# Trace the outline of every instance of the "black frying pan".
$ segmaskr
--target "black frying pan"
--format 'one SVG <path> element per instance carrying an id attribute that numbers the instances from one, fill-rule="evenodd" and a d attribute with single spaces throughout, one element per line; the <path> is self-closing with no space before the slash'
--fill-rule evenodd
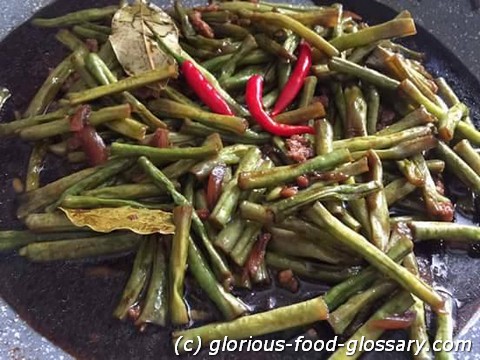
<path id="1" fill-rule="evenodd" d="M 111 315 L 125 283 L 132 261 L 131 257 L 100 262 L 35 264 L 27 262 L 12 253 L 0 257 L 0 296 L 10 304 L 31 327 L 77 358 L 92 359 L 165 359 L 174 357 L 167 330 L 151 329 L 140 335 L 130 324 L 125 324 L 113 319 Z M 66 55 L 53 38 L 54 30 L 38 30 L 25 23 L 0 44 L 0 84 L 9 88 L 14 95 L 1 115 L 2 120 L 13 118 L 13 109 L 24 109 L 35 90 L 46 76 L 48 68 L 58 63 Z M 468 255 L 439 245 L 419 248 L 424 260 L 424 264 L 436 285 L 447 289 L 458 301 L 458 328 L 465 330 L 469 320 L 475 318 L 480 302 L 480 262 L 471 248 Z M 480 112 L 480 85 L 467 68 L 436 39 L 420 27 L 419 34 L 407 44 L 425 51 L 429 58 L 428 65 L 430 70 L 447 78 L 459 95 L 473 111 L 473 118 L 477 119 Z M 22 226 L 14 216 L 16 204 L 11 182 L 14 177 L 23 177 L 28 159 L 29 146 L 17 140 L 3 140 L 0 144 L 0 161 L 2 168 L 0 175 L 0 202 L 2 209 L 0 216 L 0 225 L 2 229 Z M 301 292 L 295 296 L 279 290 L 266 289 L 256 296 L 243 294 L 258 310 L 266 308 L 273 298 L 278 306 L 321 294 L 324 288 L 318 285 L 303 283 Z M 385 21 L 396 15 L 390 8 L 369 0 L 359 1 L 343 1 L 349 9 L 361 14 L 370 23 Z M 61 0 L 40 12 L 45 16 L 54 16 L 80 8 L 110 4 L 112 0 L 85 0 L 76 2 Z M 42 176 L 44 181 L 48 182 L 71 170 L 67 164 L 52 159 Z M 297 354 L 286 352 L 279 354 L 255 354 L 254 358 L 263 359 L 311 358 L 312 354 Z M 392 354 L 371 354 L 364 357 L 374 359 L 410 359 L 409 353 Z M 388 333 L 388 338 L 405 338 L 405 333 Z M 471 339 L 478 335 L 473 328 L 463 336 Z M 252 354 L 245 353 L 234 355 L 239 359 L 252 358 Z M 319 328 L 321 336 L 330 336 L 326 330 Z M 104 268 L 109 268 L 108 276 L 101 275 Z M 207 352 L 202 352 L 200 358 L 208 358 Z M 5 354 L 9 349 L 0 348 L 0 353 Z M 277 338 L 288 335 L 277 333 Z M 297 335 L 289 332 L 288 337 Z M 480 347 L 475 352 L 480 354 Z"/>

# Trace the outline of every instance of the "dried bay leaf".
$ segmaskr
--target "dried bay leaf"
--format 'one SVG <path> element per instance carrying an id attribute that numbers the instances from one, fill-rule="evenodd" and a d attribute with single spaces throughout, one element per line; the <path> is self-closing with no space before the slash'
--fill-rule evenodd
<path id="1" fill-rule="evenodd" d="M 131 5 L 126 5 L 119 9 L 115 14 L 112 21 L 112 34 L 109 38 L 110 42 L 119 62 L 122 66 L 127 74 L 132 75 L 140 74 L 153 69 L 160 69 L 177 63 L 172 58 L 160 49 L 157 43 L 152 37 L 153 35 L 151 31 L 145 24 L 146 21 L 157 34 L 162 37 L 164 42 L 176 52 L 180 51 L 179 40 L 179 31 L 171 17 L 156 5 L 142 1 L 137 1 Z"/>
<path id="2" fill-rule="evenodd" d="M 70 209 L 60 208 L 74 225 L 81 227 L 86 226 L 97 232 L 108 233 L 117 230 L 130 230 L 135 233 L 142 235 L 155 234 L 172 234 L 176 231 L 171 213 L 160 210 L 142 209 L 125 206 L 126 207 L 112 208 L 80 209 Z"/>

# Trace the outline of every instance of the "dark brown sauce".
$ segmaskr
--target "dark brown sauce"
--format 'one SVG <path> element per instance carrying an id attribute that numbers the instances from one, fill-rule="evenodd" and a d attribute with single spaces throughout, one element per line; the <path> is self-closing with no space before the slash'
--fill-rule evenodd
<path id="1" fill-rule="evenodd" d="M 150 327 L 145 333 L 140 333 L 129 323 L 122 323 L 111 316 L 123 289 L 131 267 L 132 256 L 95 262 L 58 262 L 46 264 L 36 264 L 28 262 L 14 254 L 0 255 L 0 294 L 34 329 L 77 358 L 88 359 L 166 359 L 174 357 L 168 330 Z M 35 29 L 26 23 L 0 44 L 0 85 L 8 87 L 14 95 L 1 115 L 2 122 L 13 118 L 14 109 L 25 109 L 29 100 L 48 73 L 49 68 L 54 66 L 67 54 L 54 39 L 55 30 Z M 462 306 L 459 310 L 459 325 L 465 324 L 478 308 L 480 296 L 480 260 L 470 257 L 442 245 L 422 244 L 417 251 L 422 256 L 423 272 L 437 284 L 449 290 Z M 29 146 L 14 138 L 0 141 L 0 161 L 2 168 L 0 175 L 0 229 L 20 228 L 21 224 L 15 217 L 15 196 L 11 184 L 14 177 L 23 178 L 29 153 Z M 472 95 L 480 93 L 479 87 L 459 63 L 450 63 L 443 48 L 428 35 L 421 32 L 416 40 L 431 57 L 430 67 L 447 77 L 457 88 L 458 92 L 476 112 L 479 108 Z M 256 311 L 285 305 L 315 296 L 324 292 L 326 287 L 302 281 L 299 293 L 292 294 L 285 290 L 270 287 L 237 293 Z M 68 0 L 61 0 L 41 13 L 53 17 L 76 9 L 111 4 L 109 0 L 86 0 L 75 2 Z M 67 164 L 51 157 L 48 168 L 42 173 L 42 181 L 48 182 L 71 170 Z M 395 15 L 386 9 L 379 11 L 360 8 L 353 2 L 348 6 L 372 22 L 387 20 Z M 311 358 L 308 354 L 294 354 L 287 352 L 281 353 L 250 354 L 246 353 L 234 355 L 238 359 L 247 359 L 253 356 L 263 359 Z M 193 307 L 200 309 L 205 298 L 194 285 L 189 285 L 189 297 Z M 439 266 L 448 272 L 432 274 L 431 254 L 434 254 L 435 270 Z M 328 329 L 318 328 L 319 336 L 325 338 L 332 336 Z M 299 332 L 291 331 L 275 337 L 292 338 Z M 409 358 L 409 354 L 388 354 L 388 358 Z M 397 339 L 406 336 L 401 332 L 385 335 Z M 386 358 L 385 354 L 365 356 L 369 358 Z M 218 358 L 232 358 L 231 354 L 224 354 Z M 208 358 L 205 350 L 198 358 Z M 480 254 L 479 250 L 472 249 L 473 253 Z"/>

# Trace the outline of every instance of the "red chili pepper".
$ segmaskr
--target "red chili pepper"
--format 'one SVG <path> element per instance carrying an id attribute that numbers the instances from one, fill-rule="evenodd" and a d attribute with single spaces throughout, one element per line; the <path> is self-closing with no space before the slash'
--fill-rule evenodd
<path id="1" fill-rule="evenodd" d="M 263 77 L 259 75 L 253 75 L 247 83 L 246 90 L 246 102 L 252 117 L 263 129 L 275 135 L 280 136 L 287 137 L 298 134 L 306 134 L 304 133 L 314 134 L 314 128 L 309 126 L 295 126 L 277 123 L 268 115 L 264 109 L 262 100 L 263 92 Z"/>
<path id="2" fill-rule="evenodd" d="M 275 117 L 291 104 L 300 91 L 304 83 L 305 78 L 308 76 L 312 63 L 312 51 L 310 46 L 307 42 L 302 42 L 299 47 L 299 55 L 294 69 L 277 100 L 271 113 L 271 116 Z"/>
<path id="3" fill-rule="evenodd" d="M 186 60 L 181 63 L 182 72 L 186 81 L 196 94 L 213 112 L 224 115 L 234 116 L 234 114 L 226 102 L 212 85 L 208 81 L 204 76 L 195 66 L 192 62 Z"/>

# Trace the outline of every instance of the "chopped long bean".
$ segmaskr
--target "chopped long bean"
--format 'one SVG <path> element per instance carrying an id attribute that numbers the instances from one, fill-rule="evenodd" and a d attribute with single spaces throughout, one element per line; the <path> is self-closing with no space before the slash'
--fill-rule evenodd
<path id="1" fill-rule="evenodd" d="M 135 250 L 139 244 L 140 236 L 132 233 L 126 234 L 111 234 L 85 238 L 79 238 L 67 240 L 60 240 L 49 242 L 41 242 L 29 244 L 19 250 L 19 254 L 33 261 L 40 262 L 63 260 L 69 260 L 104 256 L 127 252 Z"/>
<path id="2" fill-rule="evenodd" d="M 174 66 L 170 66 L 164 69 L 153 70 L 146 72 L 134 77 L 130 77 L 108 85 L 106 85 L 76 93 L 71 93 L 67 95 L 69 101 L 72 106 L 95 100 L 102 97 L 116 94 L 154 83 L 163 80 L 177 76 L 177 71 Z"/>
<path id="3" fill-rule="evenodd" d="M 185 349 L 184 344 L 188 341 L 192 341 L 197 346 L 201 345 L 206 346 L 212 341 L 222 339 L 226 336 L 230 339 L 234 339 L 238 340 L 247 338 L 251 336 L 256 336 L 275 332 L 313 323 L 317 321 L 323 320 L 328 317 L 328 311 L 324 301 L 320 296 L 300 303 L 283 307 L 265 312 L 243 317 L 233 321 L 208 325 L 190 330 L 178 331 L 173 334 L 173 341 L 176 342 L 180 338 L 180 349 Z"/>
<path id="4" fill-rule="evenodd" d="M 109 6 L 102 8 L 96 8 L 81 10 L 76 12 L 72 12 L 66 15 L 55 18 L 46 19 L 42 18 L 37 18 L 32 21 L 33 25 L 41 27 L 57 27 L 68 26 L 83 23 L 90 21 L 95 21 L 110 17 L 118 10 L 118 6 Z"/>
<path id="5" fill-rule="evenodd" d="M 284 166 L 278 167 L 268 170 L 253 172 L 244 172 L 239 175 L 239 185 L 241 189 L 248 189 L 269 187 L 296 179 L 299 176 L 312 172 L 330 168 L 348 161 L 350 160 L 350 152 L 345 149 L 337 150 L 324 156 L 318 156 L 303 163 L 298 165 Z"/>
<path id="6" fill-rule="evenodd" d="M 214 247 L 208 236 L 203 223 L 195 212 L 194 212 L 192 216 L 193 229 L 202 240 L 202 242 L 207 251 L 216 275 L 220 278 L 220 280 L 229 286 L 231 279 L 231 273 L 223 259 Z M 179 206 L 191 206 L 191 203 L 180 193 L 176 189 L 172 182 L 145 157 L 141 157 L 138 161 L 141 166 L 144 170 L 161 189 L 165 188 L 171 195 L 175 203 Z"/>
<path id="7" fill-rule="evenodd" d="M 387 274 L 404 288 L 416 295 L 430 305 L 435 311 L 439 311 L 443 308 L 444 302 L 443 298 L 434 290 L 422 281 L 414 276 L 405 269 L 398 265 L 371 244 L 361 235 L 355 232 L 344 225 L 337 219 L 332 216 L 319 202 L 313 208 L 323 220 L 329 232 L 344 244 L 357 252 L 367 259 L 371 264 Z"/>
<path id="8" fill-rule="evenodd" d="M 176 228 L 175 234 L 173 239 L 169 267 L 169 292 L 170 300 L 171 320 L 174 325 L 183 325 L 189 322 L 188 310 L 184 301 L 184 279 L 187 266 L 190 230 L 193 208 L 182 206 L 174 209 L 173 218 Z"/>
<path id="9" fill-rule="evenodd" d="M 148 280 L 153 262 L 156 246 L 155 240 L 152 237 L 143 239 L 138 252 L 137 252 L 132 270 L 121 299 L 114 312 L 114 316 L 123 321 L 127 316 L 129 311 L 137 302 L 140 295 Z"/>
<path id="10" fill-rule="evenodd" d="M 283 14 L 270 12 L 266 13 L 252 12 L 248 10 L 241 10 L 241 16 L 248 18 L 254 21 L 265 21 L 274 25 L 281 26 L 294 32 L 298 35 L 302 37 L 312 45 L 329 56 L 334 56 L 338 55 L 338 50 L 324 39 L 313 31 L 298 21 Z"/>
<path id="11" fill-rule="evenodd" d="M 375 321 L 384 319 L 385 317 L 404 312 L 412 305 L 414 300 L 408 292 L 404 291 L 397 293 L 390 300 L 377 310 L 373 316 L 350 338 L 346 341 L 359 341 L 362 339 L 365 341 L 370 340 L 375 341 L 382 335 L 385 330 L 374 326 Z M 351 358 L 356 359 L 360 357 L 362 353 L 362 349 L 357 349 L 355 353 L 347 356 L 347 347 L 344 346 L 338 349 L 330 358 L 336 360 Z"/>
<path id="12" fill-rule="evenodd" d="M 168 319 L 168 309 L 169 311 L 167 292 L 167 266 L 168 262 L 165 252 L 163 241 L 156 239 L 155 253 L 153 255 L 153 260 L 148 288 L 146 293 L 142 311 L 135 323 L 138 326 L 142 326 L 146 324 L 154 324 L 160 326 L 166 326 Z"/>
<path id="13" fill-rule="evenodd" d="M 384 39 L 403 37 L 410 36 L 416 34 L 416 28 L 413 19 L 409 18 L 404 18 L 400 19 L 395 19 L 382 24 L 368 27 L 362 29 L 357 32 L 340 36 L 330 41 L 333 46 L 340 51 L 356 47 L 364 46 L 376 41 Z"/>
<path id="14" fill-rule="evenodd" d="M 439 142 L 438 145 L 437 150 L 440 156 L 445 162 L 448 170 L 455 174 L 458 178 L 468 186 L 475 192 L 480 192 L 480 176 L 459 156 L 443 142 Z"/>

